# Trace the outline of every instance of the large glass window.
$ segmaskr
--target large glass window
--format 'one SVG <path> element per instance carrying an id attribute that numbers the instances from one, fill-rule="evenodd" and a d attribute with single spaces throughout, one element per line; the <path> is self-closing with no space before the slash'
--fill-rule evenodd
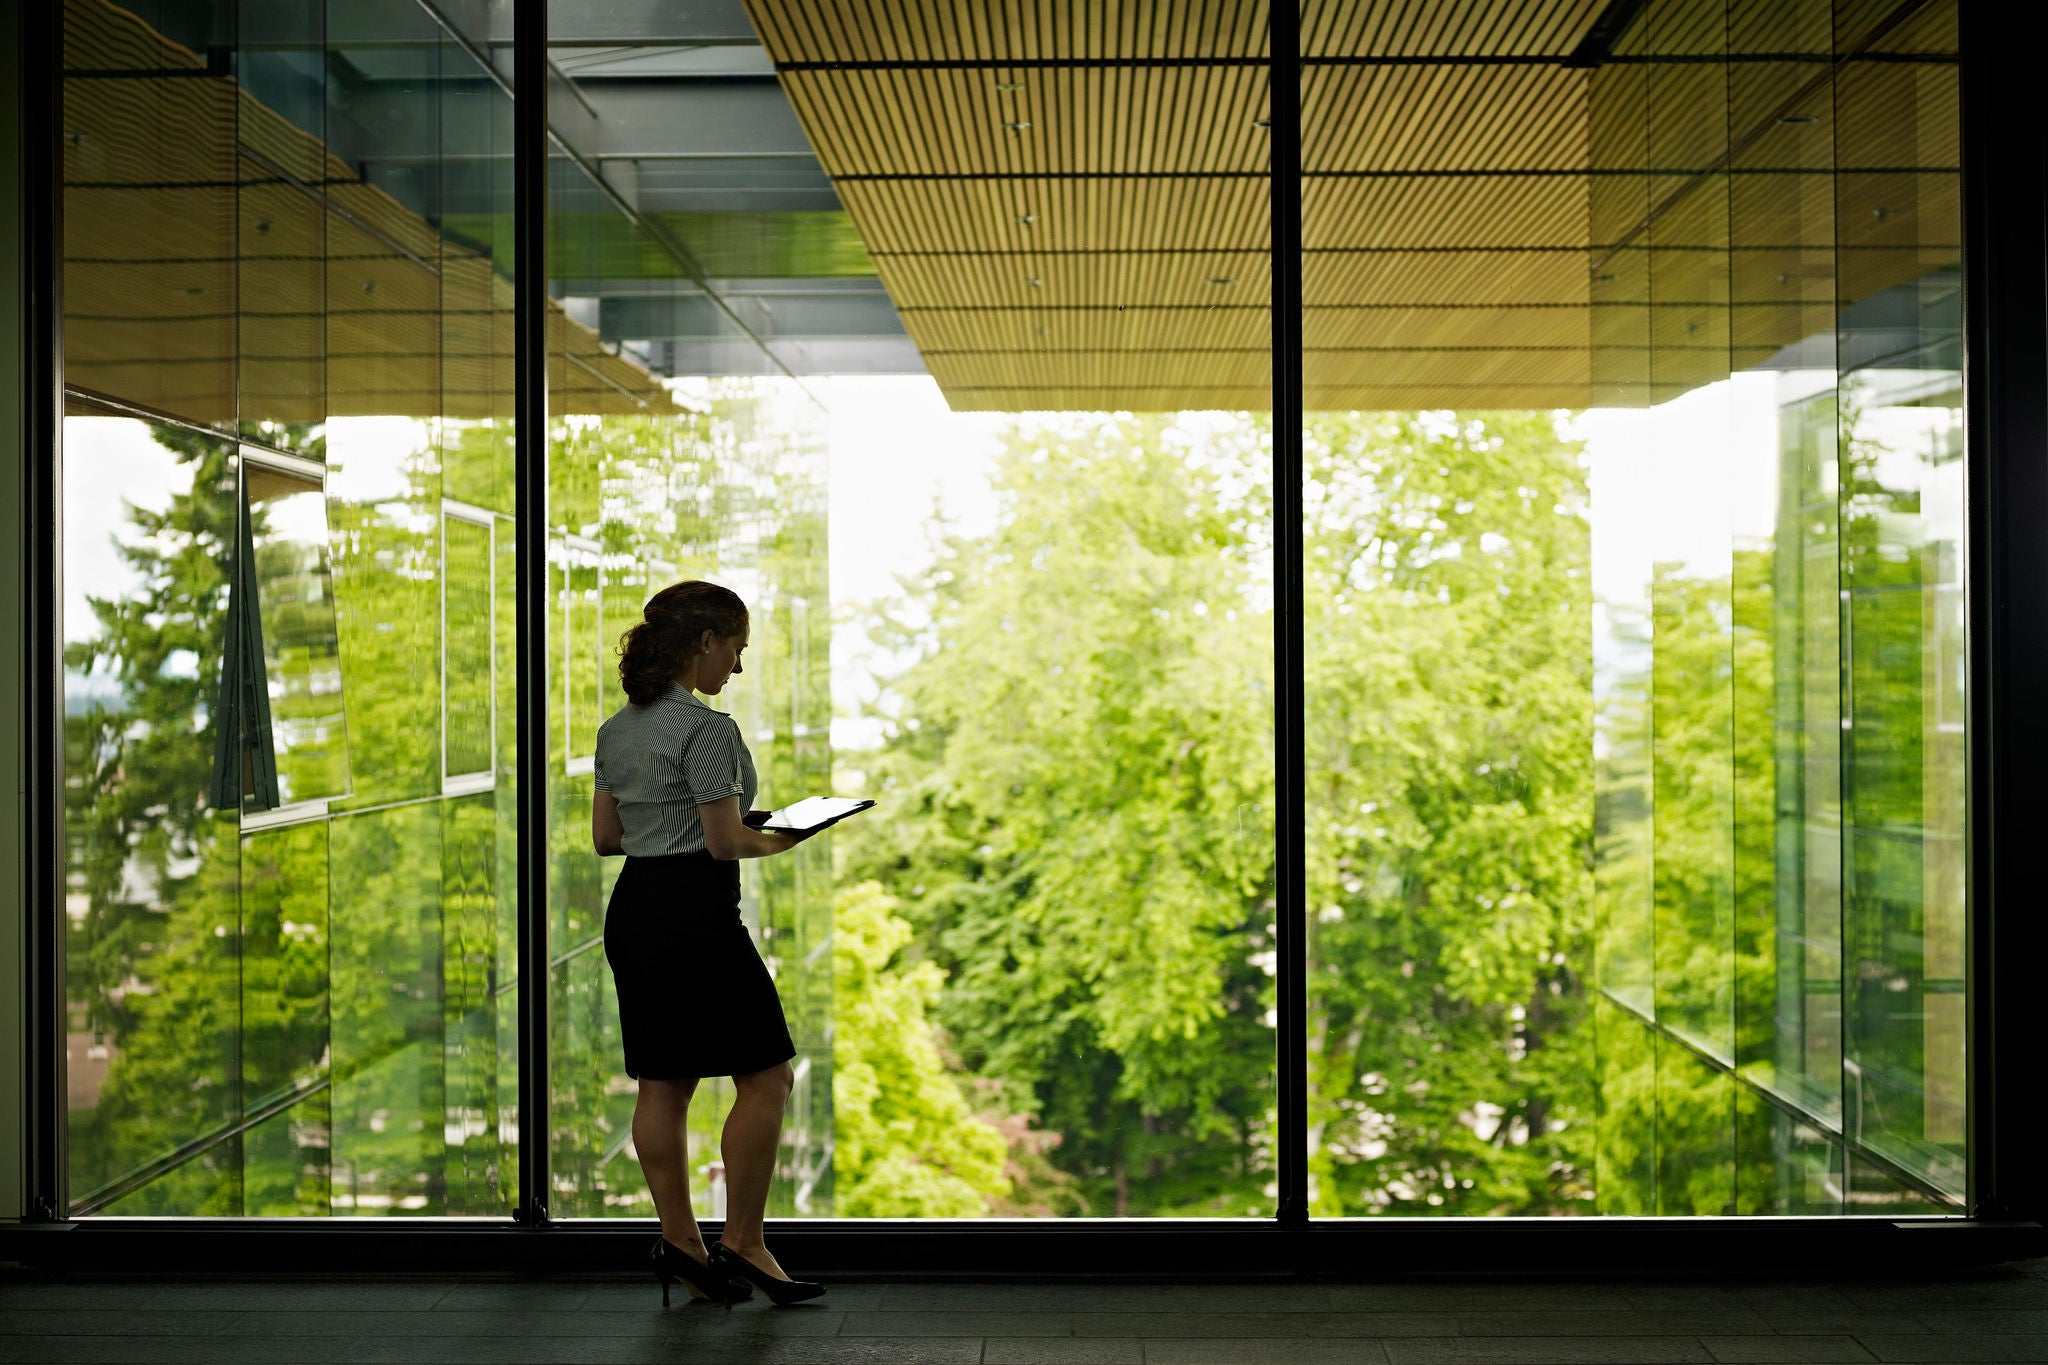
<path id="1" fill-rule="evenodd" d="M 1593 1044 L 1590 858 L 1592 725 L 1587 472 L 1571 412 L 1588 403 L 1586 72 L 1563 65 L 1598 7 L 1464 8 L 1437 24 L 1386 25 L 1367 9 L 1329 4 L 1304 14 L 1302 96 L 1305 724 L 1309 1211 L 1317 1217 L 1567 1215 L 1592 1211 L 1598 1082 Z"/>
<path id="2" fill-rule="evenodd" d="M 596 728 L 626 701 L 617 673 L 619 641 L 654 591 L 685 578 L 711 578 L 737 590 L 752 609 L 752 643 L 742 680 L 717 704 L 735 715 L 757 763 L 764 801 L 829 788 L 829 695 L 792 664 L 827 654 L 827 615 L 806 608 L 825 601 L 824 408 L 740 320 L 761 315 L 760 304 L 728 296 L 741 287 L 756 295 L 793 270 L 781 257 L 792 215 L 756 214 L 725 224 L 718 198 L 698 195 L 689 175 L 702 118 L 633 123 L 651 91 L 715 108 L 718 90 L 745 76 L 779 100 L 770 76 L 750 71 L 748 52 L 723 52 L 709 67 L 661 47 L 636 63 L 599 39 L 618 37 L 599 10 L 556 9 L 551 44 L 560 74 L 552 108 L 563 112 L 550 166 L 549 541 L 550 812 L 551 1210 L 556 1216 L 650 1216 L 653 1210 L 629 1137 L 636 1086 L 624 1073 L 616 998 L 601 939 L 607 902 L 622 863 L 594 856 L 589 838 Z M 744 918 L 779 985 L 799 1057 L 772 1214 L 831 1213 L 830 841 L 820 840 L 770 864 L 745 864 Z M 690 1129 L 695 1206 L 709 1217 L 723 1209 L 718 1135 L 733 1089 L 722 1077 L 699 1087 Z M 642 157 L 594 155 L 624 149 L 598 135 L 609 116 Z M 738 8 L 725 20 L 749 32 Z M 686 992 L 688 963 L 675 964 Z"/>
<path id="3" fill-rule="evenodd" d="M 1279 1196 L 1274 706 L 1275 603 L 1301 575 L 1306 867 L 1308 1200 L 1317 1217 L 1956 1212 L 1966 1193 L 1964 466 L 1956 0 L 1468 4 L 1432 17 L 1312 0 L 1302 10 L 1303 562 L 1275 563 L 1271 253 L 1267 11 L 1233 4 L 890 11 L 819 0 L 550 5 L 545 299 L 548 430 L 524 433 L 548 511 L 523 528 L 515 498 L 510 2 L 64 3 L 64 901 L 71 1210 L 80 1213 L 501 1216 L 528 1197 L 559 1217 L 647 1216 L 602 924 L 619 865 L 589 847 L 596 728 L 622 704 L 617 646 L 651 594 L 685 577 L 725 582 L 753 608 L 747 669 L 723 698 L 757 760 L 763 805 L 831 790 L 879 805 L 793 854 L 743 865 L 743 917 L 775 979 L 799 1054 L 772 1208 L 776 1217 L 1271 1216 Z M 542 981 L 518 979 L 520 800 L 545 813 Z M 721 1214 L 724 1080 L 701 1086 L 690 1124 L 697 1209 Z M 548 1113 L 518 1113 L 520 991 L 546 992 Z M 544 565 L 533 677 L 516 666 L 520 545 Z M 522 795 L 515 719 L 528 684 L 546 703 Z M 517 1189 L 521 1139 L 546 1146 L 547 1190 Z"/>
<path id="4" fill-rule="evenodd" d="M 1854 5 L 1803 4 L 1762 15 L 1669 0 L 1651 4 L 1622 46 L 1629 62 L 1594 72 L 1588 98 L 1596 149 L 1594 272 L 1596 402 L 1587 422 L 1592 457 L 1598 808 L 1596 854 L 1601 1049 L 1638 1030 L 1656 1035 L 1653 1089 L 1602 1090 L 1600 1208 L 1661 1213 L 1879 1212 L 1963 1206 L 1963 1012 L 1960 246 L 1954 5 L 1926 5 L 1901 24 Z"/>
<path id="5" fill-rule="evenodd" d="M 633 1087 L 621 1073 L 610 981 L 595 943 L 612 875 L 587 852 L 589 780 L 577 772 L 586 609 L 602 620 L 602 716 L 622 705 L 612 650 L 651 589 L 696 574 L 733 585 L 755 608 L 747 671 L 725 695 L 760 763 L 764 804 L 827 789 L 878 798 L 878 810 L 787 857 L 743 864 L 747 920 L 774 975 L 800 1051 L 775 1213 L 822 1216 L 1257 1215 L 1273 1208 L 1271 478 L 1263 15 L 1246 10 L 1098 37 L 1052 28 L 926 30 L 905 14 L 864 35 L 832 31 L 827 4 L 706 8 L 690 53 L 639 27 L 628 6 L 556 10 L 550 53 L 564 80 L 550 224 L 552 289 L 565 317 L 596 332 L 561 331 L 550 473 L 562 600 L 558 713 L 567 726 L 556 856 L 556 1210 L 644 1214 L 650 1209 L 626 1134 Z M 723 1207 L 715 1136 L 729 1095 L 722 1082 L 701 1088 L 691 1128 L 699 1210 Z M 595 377 L 620 358 L 644 361 L 663 386 L 635 403 Z M 594 598 L 576 587 L 577 537 L 596 546 Z M 899 109 L 946 110 L 959 129 L 899 117 Z M 1074 57 L 1104 65 L 1007 67 Z"/>
<path id="6" fill-rule="evenodd" d="M 283 5 L 65 5 L 65 785 L 70 1207 L 81 1214 L 505 1214 L 516 1195 L 516 1055 L 510 782 L 511 608 L 509 95 L 477 56 L 490 31 L 450 28 L 410 1 L 330 6 L 308 0 Z"/>
<path id="7" fill-rule="evenodd" d="M 1334 9 L 1305 21 L 1306 402 L 1312 411 L 1306 453 L 1311 1003 L 1311 1207 L 1317 1212 L 1770 1214 L 1962 1207 L 1963 1025 L 1961 443 L 1954 5 L 1918 6 L 1907 20 L 1825 0 L 1754 10 L 1710 0 L 1650 0 L 1617 32 L 1564 5 L 1515 25 L 1393 30 Z M 1453 92 L 1474 117 L 1448 124 L 1422 92 Z"/>

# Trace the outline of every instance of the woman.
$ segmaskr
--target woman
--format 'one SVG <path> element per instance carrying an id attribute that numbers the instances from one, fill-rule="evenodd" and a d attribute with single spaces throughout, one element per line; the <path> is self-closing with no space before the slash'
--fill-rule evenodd
<path id="1" fill-rule="evenodd" d="M 752 828 L 741 817 L 756 796 L 756 770 L 736 723 L 694 695 L 717 696 L 739 672 L 749 633 L 748 609 L 736 593 L 707 581 L 675 583 L 654 596 L 622 642 L 619 671 L 629 702 L 600 727 L 596 741 L 593 837 L 597 854 L 628 856 L 608 906 L 603 940 L 619 998 L 626 1071 L 639 1082 L 631 1135 L 663 1228 L 651 1254 L 666 1306 L 671 1282 L 681 1278 L 695 1296 L 729 1303 L 749 1296 L 751 1283 L 778 1304 L 816 1297 L 824 1286 L 789 1279 L 765 1247 L 763 1221 L 795 1051 L 772 980 L 740 918 L 739 859 L 772 856 L 794 847 L 801 838 Z M 738 1095 L 721 1134 L 729 1207 L 719 1243 L 706 1253 L 688 1195 L 687 1108 L 700 1077 L 732 1075 Z"/>

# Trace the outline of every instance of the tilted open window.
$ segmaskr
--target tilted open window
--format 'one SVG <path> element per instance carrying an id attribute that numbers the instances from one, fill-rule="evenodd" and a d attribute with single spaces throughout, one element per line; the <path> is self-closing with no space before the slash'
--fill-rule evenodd
<path id="1" fill-rule="evenodd" d="M 237 537 L 219 687 L 212 803 L 219 808 L 241 807 L 245 818 L 272 813 L 272 820 L 321 812 L 325 802 L 350 792 L 347 733 L 329 553 L 324 471 L 318 462 L 245 448 L 241 451 Z"/>

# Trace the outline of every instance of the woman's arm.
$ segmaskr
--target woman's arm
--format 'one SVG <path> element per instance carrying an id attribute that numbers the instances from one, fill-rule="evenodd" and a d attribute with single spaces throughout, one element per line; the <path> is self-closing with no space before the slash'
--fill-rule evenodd
<path id="1" fill-rule="evenodd" d="M 621 855 L 625 852 L 622 845 L 623 827 L 616 799 L 610 791 L 599 790 L 594 793 L 592 829 L 594 849 L 599 856 Z"/>
<path id="2" fill-rule="evenodd" d="M 706 849 L 715 860 L 730 860 L 770 856 L 794 848 L 801 838 L 749 827 L 742 823 L 739 796 L 733 795 L 718 800 L 698 804 L 697 809 L 706 840 Z"/>

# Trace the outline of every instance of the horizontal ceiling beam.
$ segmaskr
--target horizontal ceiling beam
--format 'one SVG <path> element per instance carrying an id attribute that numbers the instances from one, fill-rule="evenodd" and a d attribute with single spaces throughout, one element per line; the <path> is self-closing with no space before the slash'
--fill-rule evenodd
<path id="1" fill-rule="evenodd" d="M 884 296 L 784 295 L 772 296 L 726 294 L 727 302 L 746 317 L 754 333 L 765 341 L 903 337 L 907 336 L 891 302 Z M 654 340 L 707 341 L 733 337 L 732 323 L 707 299 L 693 294 L 668 297 L 601 297 L 598 312 L 600 336 L 608 343 Z"/>
<path id="2" fill-rule="evenodd" d="M 665 156 L 684 143 L 695 156 L 810 156 L 812 146 L 776 79 L 744 77 L 676 81 L 608 80 L 588 82 L 579 88 L 596 114 L 591 130 L 577 146 L 585 155 L 607 160 Z"/>

